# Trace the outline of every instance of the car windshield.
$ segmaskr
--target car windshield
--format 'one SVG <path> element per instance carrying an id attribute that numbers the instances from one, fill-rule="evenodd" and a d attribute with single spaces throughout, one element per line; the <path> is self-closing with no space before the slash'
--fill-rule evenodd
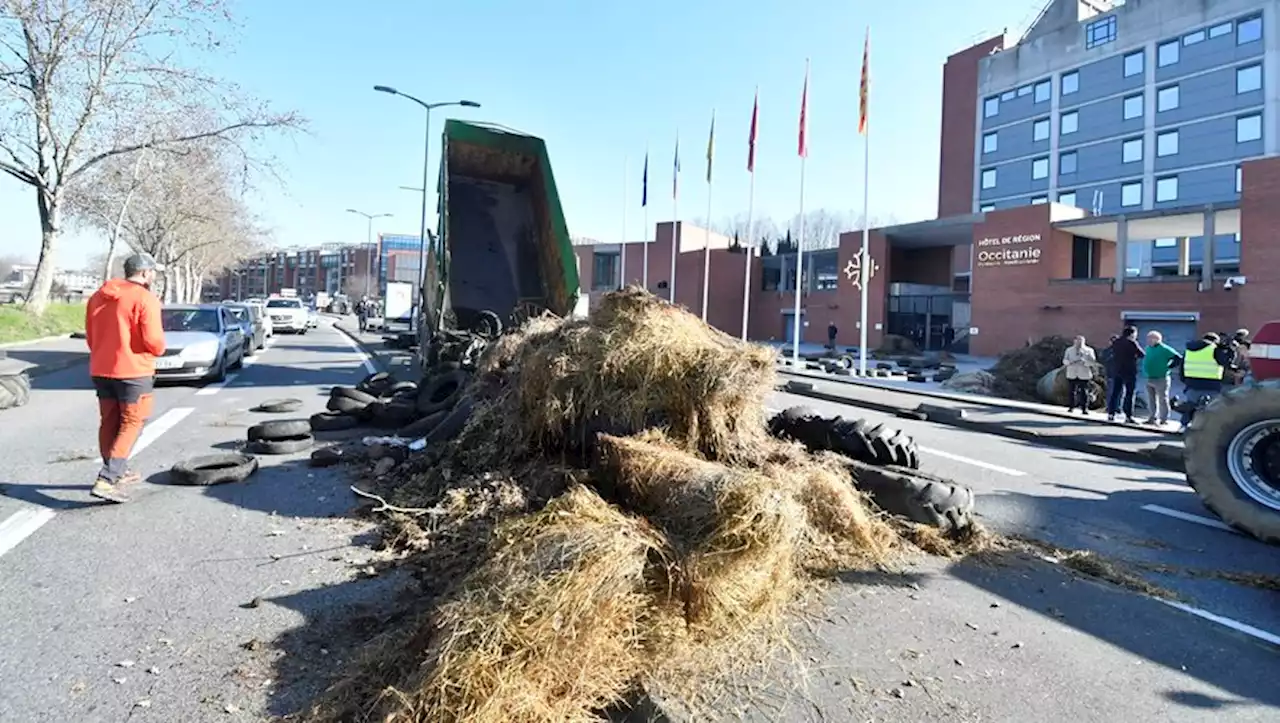
<path id="1" fill-rule="evenodd" d="M 244 321 L 248 321 L 250 317 L 248 309 L 241 307 L 228 307 L 232 314 L 237 320 Z"/>
<path id="2" fill-rule="evenodd" d="M 295 299 L 272 299 L 267 302 L 267 308 L 301 308 L 301 302 Z"/>
<path id="3" fill-rule="evenodd" d="M 163 309 L 161 314 L 163 331 L 176 332 L 204 332 L 217 333 L 219 329 L 218 313 L 211 309 Z"/>

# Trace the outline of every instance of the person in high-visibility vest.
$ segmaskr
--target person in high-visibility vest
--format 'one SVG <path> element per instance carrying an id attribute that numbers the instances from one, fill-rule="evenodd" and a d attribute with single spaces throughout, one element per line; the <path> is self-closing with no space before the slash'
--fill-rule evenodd
<path id="1" fill-rule="evenodd" d="M 1205 334 L 1202 338 L 1189 343 L 1182 357 L 1181 366 L 1181 375 L 1188 396 L 1182 415 L 1183 430 L 1191 422 L 1198 400 L 1204 401 L 1221 394 L 1225 376 L 1232 363 L 1234 353 L 1230 347 L 1223 344 L 1218 334 L 1210 332 Z"/>

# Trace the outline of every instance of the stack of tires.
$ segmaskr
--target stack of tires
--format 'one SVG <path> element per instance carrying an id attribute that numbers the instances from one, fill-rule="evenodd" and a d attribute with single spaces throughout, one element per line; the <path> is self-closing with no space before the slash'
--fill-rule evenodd
<path id="1" fill-rule="evenodd" d="M 408 381 L 397 381 L 391 374 L 384 372 L 371 374 L 354 387 L 338 386 L 332 388 L 325 412 L 312 415 L 310 425 L 313 431 L 339 431 L 363 426 L 386 430 L 407 438 L 426 438 L 429 443 L 452 439 L 462 428 L 470 414 L 471 404 L 461 404 L 464 390 L 471 376 L 462 370 L 453 369 L 425 376 L 421 385 Z"/>
<path id="2" fill-rule="evenodd" d="M 969 487 L 919 471 L 919 451 L 914 439 L 902 431 L 868 423 L 864 420 L 848 420 L 841 417 L 823 417 L 806 407 L 792 407 L 774 416 L 769 423 L 770 433 L 778 438 L 797 441 L 812 452 L 835 452 L 843 457 L 858 489 L 868 494 L 877 505 L 887 512 L 950 532 L 966 528 L 973 524 L 974 495 Z"/>
<path id="3" fill-rule="evenodd" d="M 23 406 L 28 403 L 31 389 L 29 377 L 24 373 L 10 374 L 0 375 L 0 410 L 19 407 Z"/>
<path id="4" fill-rule="evenodd" d="M 311 424 L 308 420 L 298 419 L 286 419 L 284 420 L 271 420 L 251 426 L 248 430 L 249 449 L 255 453 L 274 455 L 292 454 L 309 449 L 314 443 Z"/>

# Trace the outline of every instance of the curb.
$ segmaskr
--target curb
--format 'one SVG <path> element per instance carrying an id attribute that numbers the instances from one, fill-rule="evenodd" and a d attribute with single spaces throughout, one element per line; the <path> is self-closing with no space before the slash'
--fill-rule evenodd
<path id="1" fill-rule="evenodd" d="M 0 350 L 9 349 L 48 342 L 52 341 L 63 340 L 71 337 L 72 332 L 32 339 L 11 342 L 7 342 L 0 344 Z"/>
<path id="2" fill-rule="evenodd" d="M 819 391 L 809 382 L 789 382 L 779 387 L 779 391 L 844 405 L 868 409 L 894 415 L 918 418 L 922 413 L 928 421 L 964 429 L 1046 446 L 1077 451 L 1119 461 L 1124 461 L 1185 474 L 1182 451 L 1174 445 L 1162 442 L 1150 451 L 1130 451 L 1102 445 L 1076 438 L 1046 435 L 970 420 L 952 410 L 944 414 L 931 413 L 920 406 L 914 409 L 836 395 Z"/>

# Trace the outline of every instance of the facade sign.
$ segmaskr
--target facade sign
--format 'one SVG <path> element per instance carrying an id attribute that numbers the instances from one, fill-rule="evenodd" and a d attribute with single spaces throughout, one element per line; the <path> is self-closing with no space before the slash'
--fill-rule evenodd
<path id="1" fill-rule="evenodd" d="M 1042 253 L 1041 243 L 1042 237 L 1039 233 L 1020 235 L 981 238 L 976 243 L 977 249 L 976 262 L 979 267 L 1000 267 L 1033 265 L 1039 263 Z"/>

